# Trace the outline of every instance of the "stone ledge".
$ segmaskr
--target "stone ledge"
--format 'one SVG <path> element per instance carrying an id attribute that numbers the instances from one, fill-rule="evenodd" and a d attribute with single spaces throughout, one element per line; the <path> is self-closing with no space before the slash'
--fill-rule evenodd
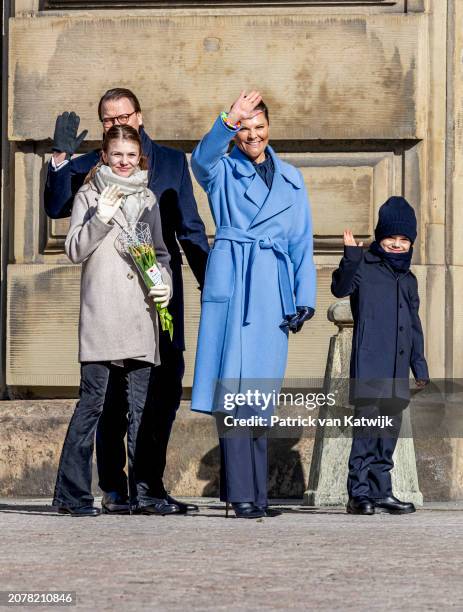
<path id="1" fill-rule="evenodd" d="M 61 447 L 76 400 L 11 400 L 0 402 L 0 496 L 52 496 Z M 218 481 L 219 456 L 217 437 L 214 421 L 206 415 L 190 412 L 188 402 L 182 402 L 174 427 L 168 454 L 168 466 L 165 482 L 175 496 L 218 496 Z M 313 437 L 292 437 L 269 440 L 269 489 L 271 497 L 302 499 L 307 484 L 313 446 Z M 460 454 L 459 441 L 451 438 L 435 439 L 417 438 L 415 446 L 420 487 L 426 501 L 444 501 L 461 498 L 460 488 L 455 488 L 451 476 L 455 462 Z M 417 407 L 412 414 L 412 422 L 420 416 Z M 98 494 L 96 473 L 94 491 Z"/>
<path id="2" fill-rule="evenodd" d="M 12 400 L 0 402 L 0 496 L 52 496 L 59 456 L 66 431 L 76 400 Z M 182 402 L 174 427 L 168 454 L 166 482 L 173 495 L 184 496 L 214 496 L 218 495 L 219 475 L 219 450 L 214 420 L 206 415 L 190 412 L 188 402 Z M 270 440 L 269 488 L 272 496 L 302 498 L 306 485 L 313 444 L 313 438 L 299 438 L 283 439 Z M 94 468 L 94 492 L 98 493 L 96 472 Z"/>

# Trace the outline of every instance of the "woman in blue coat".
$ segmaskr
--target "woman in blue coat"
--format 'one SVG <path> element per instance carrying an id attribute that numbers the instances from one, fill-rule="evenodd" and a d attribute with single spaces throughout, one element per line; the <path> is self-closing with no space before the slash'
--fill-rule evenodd
<path id="1" fill-rule="evenodd" d="M 217 229 L 214 246 L 209 256 L 204 287 L 192 399 L 192 410 L 208 413 L 223 410 L 224 391 L 279 391 L 286 367 L 289 330 L 296 333 L 315 312 L 316 272 L 313 261 L 313 242 L 310 207 L 302 176 L 297 169 L 279 159 L 269 145 L 269 128 L 268 111 L 258 92 L 242 92 L 228 114 L 223 112 L 193 152 L 192 167 L 196 178 L 206 192 Z M 267 447 L 265 435 L 248 434 L 220 436 L 221 458 L 221 500 L 232 503 L 237 517 L 256 518 L 270 514 L 267 504 Z M 234 411 L 234 417 L 249 416 L 255 410 L 264 413 L 256 401 Z M 229 155 L 227 151 L 233 138 L 236 144 Z"/>

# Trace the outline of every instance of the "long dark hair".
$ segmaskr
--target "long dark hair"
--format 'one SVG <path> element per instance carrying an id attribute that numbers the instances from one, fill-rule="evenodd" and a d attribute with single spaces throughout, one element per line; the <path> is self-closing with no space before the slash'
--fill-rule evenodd
<path id="1" fill-rule="evenodd" d="M 109 146 L 110 142 L 117 140 L 124 140 L 133 142 L 137 144 L 140 152 L 139 168 L 142 170 L 147 170 L 148 166 L 147 157 L 142 152 L 142 144 L 138 131 L 129 125 L 113 125 L 106 133 L 102 145 L 102 152 L 108 153 Z M 87 183 L 92 180 L 100 167 L 104 164 L 101 157 L 101 152 L 100 155 L 100 161 L 90 170 L 85 179 L 84 183 Z"/>

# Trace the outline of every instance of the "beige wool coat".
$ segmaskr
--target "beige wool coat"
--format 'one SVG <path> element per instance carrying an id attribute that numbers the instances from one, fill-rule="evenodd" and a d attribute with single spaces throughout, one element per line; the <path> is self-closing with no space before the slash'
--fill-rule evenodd
<path id="1" fill-rule="evenodd" d="M 78 192 L 74 200 L 70 227 L 65 244 L 66 253 L 73 263 L 82 264 L 79 331 L 79 362 L 112 361 L 132 358 L 158 365 L 160 362 L 158 320 L 156 308 L 135 266 L 128 255 L 122 255 L 116 244 L 117 237 L 128 224 L 120 208 L 109 224 L 102 221 L 95 215 L 99 193 L 94 183 L 89 181 Z M 172 288 L 171 273 L 169 265 L 170 257 L 163 240 L 159 206 L 153 193 L 146 188 L 145 205 L 138 220 L 149 224 L 157 258 L 164 282 Z"/>

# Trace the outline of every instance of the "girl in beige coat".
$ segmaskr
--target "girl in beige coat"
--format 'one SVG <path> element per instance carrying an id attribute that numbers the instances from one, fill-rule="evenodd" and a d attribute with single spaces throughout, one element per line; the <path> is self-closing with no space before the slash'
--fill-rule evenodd
<path id="1" fill-rule="evenodd" d="M 66 253 L 74 264 L 82 264 L 79 335 L 79 360 L 81 364 L 80 398 L 69 425 L 60 460 L 53 503 L 61 513 L 83 516 L 94 516 L 100 513 L 93 505 L 91 490 L 92 462 L 95 430 L 103 408 L 109 376 L 112 368 L 122 368 L 129 408 L 128 447 L 129 488 L 131 506 L 140 509 L 153 503 L 147 493 L 148 487 L 137 474 L 136 445 L 138 430 L 146 400 L 152 366 L 159 364 L 158 319 L 153 301 L 167 307 L 171 294 L 170 257 L 162 237 L 160 211 L 154 195 L 147 187 L 147 175 L 138 132 L 127 125 L 115 125 L 107 132 L 103 145 L 102 162 L 95 167 L 74 200 L 70 229 L 65 244 Z M 149 224 L 163 283 L 148 291 L 130 259 L 122 253 L 117 238 L 124 228 L 137 221 Z"/>

